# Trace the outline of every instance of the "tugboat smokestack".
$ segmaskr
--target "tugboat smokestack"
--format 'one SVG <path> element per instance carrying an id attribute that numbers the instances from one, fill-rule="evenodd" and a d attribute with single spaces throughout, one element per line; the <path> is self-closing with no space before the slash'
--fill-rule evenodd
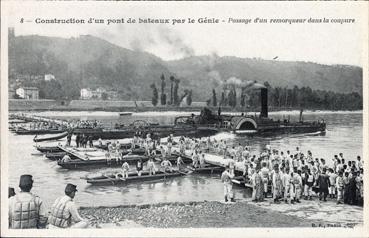
<path id="1" fill-rule="evenodd" d="M 264 117 L 267 118 L 268 116 L 268 92 L 267 88 L 262 88 L 260 89 L 261 91 L 261 110 L 260 117 Z"/>

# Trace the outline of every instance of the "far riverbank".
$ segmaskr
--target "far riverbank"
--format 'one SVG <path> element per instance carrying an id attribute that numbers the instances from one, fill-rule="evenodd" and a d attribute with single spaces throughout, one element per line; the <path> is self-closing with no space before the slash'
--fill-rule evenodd
<path id="1" fill-rule="evenodd" d="M 194 102 L 189 106 L 175 106 L 161 105 L 153 106 L 151 101 L 115 101 L 93 100 L 46 100 L 48 99 L 38 100 L 9 99 L 9 112 L 26 111 L 33 111 L 37 112 L 44 111 L 98 111 L 121 112 L 146 112 L 150 111 L 157 112 L 171 111 L 184 112 L 188 112 L 199 111 L 205 107 L 207 107 L 206 102 Z M 239 106 L 235 107 L 236 108 L 221 106 L 222 112 L 240 112 L 244 111 L 249 112 L 259 112 L 261 108 L 247 108 Z M 285 111 L 300 111 L 301 108 L 286 107 L 274 108 L 269 106 L 268 109 L 270 112 Z M 323 108 L 307 108 L 303 111 L 319 111 L 317 110 L 325 111 L 330 110 Z M 218 107 L 211 106 L 208 106 L 212 110 L 217 111 Z"/>

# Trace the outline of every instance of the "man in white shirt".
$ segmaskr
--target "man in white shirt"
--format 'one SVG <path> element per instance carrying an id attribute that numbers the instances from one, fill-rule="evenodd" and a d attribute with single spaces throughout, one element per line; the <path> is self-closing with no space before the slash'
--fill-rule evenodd
<path id="1" fill-rule="evenodd" d="M 225 202 L 232 201 L 230 202 L 235 202 L 233 194 L 233 186 L 232 179 L 234 178 L 234 174 L 231 173 L 229 167 L 230 166 L 226 166 L 226 168 L 224 172 L 222 173 L 221 178 L 222 183 L 223 181 L 224 187 L 224 192 Z"/>
<path id="2" fill-rule="evenodd" d="M 71 184 L 67 184 L 65 191 L 65 195 L 56 199 L 56 200 L 52 206 L 50 213 L 49 219 L 48 220 L 49 224 L 48 229 L 60 228 L 88 228 L 89 222 L 81 217 L 73 200 L 77 191 L 76 185 Z"/>

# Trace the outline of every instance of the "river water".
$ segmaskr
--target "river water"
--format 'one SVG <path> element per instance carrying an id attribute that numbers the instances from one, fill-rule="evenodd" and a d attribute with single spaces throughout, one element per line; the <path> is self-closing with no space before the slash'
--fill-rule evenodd
<path id="1" fill-rule="evenodd" d="M 19 176 L 23 174 L 32 174 L 34 178 L 34 187 L 32 191 L 37 194 L 50 206 L 58 196 L 63 195 L 66 183 L 76 183 L 78 191 L 75 200 L 80 206 L 115 206 L 119 205 L 157 203 L 161 202 L 210 201 L 223 199 L 223 186 L 219 178 L 220 174 L 206 175 L 200 175 L 194 174 L 167 180 L 161 180 L 153 182 L 138 182 L 123 186 L 91 186 L 80 178 L 90 173 L 105 172 L 113 169 L 95 169 L 72 171 L 60 168 L 56 163 L 42 156 L 34 147 L 33 136 L 21 135 L 15 135 L 9 132 L 9 186 L 14 187 L 18 191 Z M 304 153 L 311 149 L 314 157 L 325 158 L 329 165 L 334 155 L 342 152 L 347 160 L 355 159 L 357 155 L 362 156 L 362 122 L 362 112 L 304 112 L 304 121 L 322 119 L 327 122 L 327 133 L 323 135 L 298 135 L 266 137 L 250 137 L 240 136 L 229 133 L 223 133 L 213 136 L 218 139 L 226 139 L 229 143 L 245 145 L 247 144 L 251 147 L 252 153 L 257 153 L 268 144 L 277 149 L 294 151 L 297 145 Z M 94 119 L 102 121 L 106 126 L 113 125 L 117 122 L 127 124 L 136 120 L 144 120 L 166 124 L 172 124 L 176 115 L 189 115 L 189 113 L 173 112 L 154 112 L 134 113 L 130 116 L 119 116 L 117 112 L 40 112 L 34 114 L 56 118 L 69 119 Z M 277 119 L 289 115 L 292 121 L 298 120 L 298 112 L 277 112 L 269 115 Z M 246 199 L 250 197 L 250 191 L 240 187 L 234 187 L 236 199 Z M 56 142 L 46 142 L 41 145 L 52 145 Z"/>

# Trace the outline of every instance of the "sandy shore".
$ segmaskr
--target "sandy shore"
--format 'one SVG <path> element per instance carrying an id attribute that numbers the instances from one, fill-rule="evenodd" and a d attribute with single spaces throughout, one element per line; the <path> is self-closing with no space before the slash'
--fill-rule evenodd
<path id="1" fill-rule="evenodd" d="M 362 221 L 363 213 L 362 208 L 358 207 L 343 205 L 337 205 L 333 202 L 329 202 L 322 204 L 317 201 L 304 201 L 303 203 L 291 205 L 285 204 L 273 204 L 268 200 L 265 202 L 257 203 L 253 203 L 249 201 L 239 201 L 235 203 L 225 203 L 214 201 L 195 202 L 183 203 L 172 203 L 160 204 L 111 207 L 81 208 L 81 215 L 92 221 L 92 227 L 101 228 L 153 227 L 156 228 L 189 228 L 234 227 L 320 227 L 325 226 L 350 227 L 362 225 Z"/>

